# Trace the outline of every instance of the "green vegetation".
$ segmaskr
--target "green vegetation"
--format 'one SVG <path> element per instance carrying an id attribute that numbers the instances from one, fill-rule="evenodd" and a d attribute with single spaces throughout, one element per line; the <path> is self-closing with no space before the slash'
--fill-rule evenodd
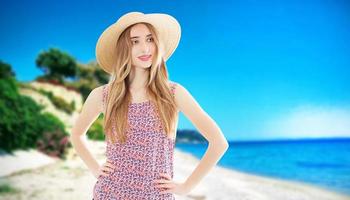
<path id="1" fill-rule="evenodd" d="M 13 150 L 20 149 L 36 148 L 40 140 L 45 137 L 52 139 L 46 142 L 50 145 L 46 145 L 41 150 L 46 153 L 52 153 L 52 144 L 56 142 L 51 140 L 60 140 L 59 144 L 55 146 L 56 155 L 60 157 L 64 157 L 66 147 L 68 147 L 68 140 L 64 139 L 68 137 L 68 135 L 65 131 L 64 124 L 56 117 L 48 113 L 42 113 L 43 108 L 30 98 L 19 94 L 18 88 L 18 84 L 11 70 L 8 65 L 1 62 L 0 67 L 1 74 L 0 79 L 0 148 L 11 153 Z M 49 137 L 45 135 L 50 135 Z"/>
<path id="2" fill-rule="evenodd" d="M 47 51 L 44 51 L 40 53 L 36 60 L 36 64 L 40 70 L 41 69 L 44 73 L 45 74 L 39 77 L 39 78 L 43 80 L 55 80 L 60 83 L 64 83 L 64 78 L 69 77 L 75 77 L 75 76 L 77 72 L 77 65 L 75 59 L 71 56 L 70 55 L 55 48 L 51 48 Z"/>
<path id="3" fill-rule="evenodd" d="M 52 114 L 46 113 L 42 113 L 44 108 L 36 103 L 29 97 L 20 95 L 18 88 L 29 88 L 35 90 L 48 97 L 55 107 L 71 115 L 76 108 L 75 102 L 68 103 L 61 97 L 55 96 L 52 92 L 43 90 L 37 90 L 29 85 L 15 81 L 15 74 L 12 70 L 10 65 L 0 61 L 0 149 L 10 152 L 16 149 L 21 149 L 36 148 L 48 154 L 55 156 L 64 157 L 66 147 L 70 145 L 65 130 L 64 124 Z M 99 86 L 108 82 L 109 75 L 100 68 L 96 62 L 85 64 L 78 63 L 71 55 L 56 48 L 51 48 L 40 53 L 35 61 L 38 68 L 42 70 L 43 74 L 35 79 L 36 81 L 45 82 L 55 85 L 63 86 L 70 90 L 74 90 L 83 95 L 83 101 L 85 101 L 91 90 Z M 104 138 L 102 117 L 95 121 L 87 133 L 91 139 L 103 140 Z"/>
<path id="4" fill-rule="evenodd" d="M 36 64 L 38 68 L 42 70 L 44 74 L 36 78 L 37 81 L 41 81 L 48 82 L 52 84 L 64 86 L 69 89 L 73 89 L 77 91 L 82 94 L 84 100 L 86 99 L 91 90 L 99 86 L 108 82 L 109 75 L 100 68 L 96 62 L 91 62 L 87 64 L 83 64 L 77 63 L 75 59 L 67 53 L 55 48 L 50 48 L 50 49 L 39 54 L 38 58 L 36 60 Z M 55 102 L 59 104 L 61 102 Z"/>
<path id="5" fill-rule="evenodd" d="M 87 64 L 78 64 L 77 74 L 74 82 L 65 82 L 65 86 L 71 87 L 76 89 L 82 96 L 85 101 L 91 90 L 103 84 L 107 83 L 109 79 L 109 75 L 100 68 L 96 62 L 91 62 Z"/>
<path id="6" fill-rule="evenodd" d="M 103 127 L 103 115 L 101 114 L 96 121 L 92 124 L 87 133 L 87 135 L 89 139 L 98 140 L 105 140 L 105 137 Z"/>
<path id="7" fill-rule="evenodd" d="M 7 183 L 3 183 L 1 184 L 0 185 L 0 196 L 1 194 L 10 193 L 14 193 L 19 192 L 19 190 L 14 188 L 10 185 Z"/>
<path id="8" fill-rule="evenodd" d="M 54 96 L 52 92 L 44 91 L 46 90 L 39 89 L 38 92 L 48 97 L 53 104 L 54 104 L 56 108 L 61 110 L 67 113 L 68 114 L 72 114 L 75 109 L 75 103 L 73 100 L 71 103 L 67 103 L 64 99 L 60 97 Z"/>

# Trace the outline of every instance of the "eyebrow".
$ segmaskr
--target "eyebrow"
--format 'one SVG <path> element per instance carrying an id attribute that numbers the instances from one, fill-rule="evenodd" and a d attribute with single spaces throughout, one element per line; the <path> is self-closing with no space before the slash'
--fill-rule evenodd
<path id="1" fill-rule="evenodd" d="M 133 36 L 135 37 L 131 37 L 130 39 L 139 38 L 139 36 Z M 152 34 L 148 34 L 146 37 L 152 36 Z"/>

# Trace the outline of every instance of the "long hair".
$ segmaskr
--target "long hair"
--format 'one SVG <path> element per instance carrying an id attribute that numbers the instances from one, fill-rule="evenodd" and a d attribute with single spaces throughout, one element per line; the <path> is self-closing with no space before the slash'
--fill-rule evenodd
<path id="1" fill-rule="evenodd" d="M 135 23 L 124 30 L 120 36 L 116 45 L 116 60 L 112 72 L 112 76 L 109 82 L 108 93 L 104 121 L 104 129 L 106 136 L 106 138 L 114 144 L 117 140 L 121 143 L 125 143 L 127 139 L 126 132 L 129 127 L 128 120 L 128 107 L 131 102 L 131 95 L 129 91 L 129 79 L 132 68 L 132 59 L 131 52 L 132 44 L 130 38 L 130 31 L 132 26 L 136 25 Z M 146 87 L 146 92 L 151 101 L 155 104 L 159 113 L 159 117 L 163 126 L 166 135 L 169 136 L 173 130 L 173 126 L 175 122 L 176 112 L 176 104 L 169 87 L 169 83 L 168 74 L 165 63 L 162 57 L 163 47 L 160 43 L 156 29 L 151 24 L 145 23 L 141 23 L 146 25 L 153 36 L 153 40 L 156 46 L 151 67 L 147 69 L 149 72 L 148 81 Z"/>

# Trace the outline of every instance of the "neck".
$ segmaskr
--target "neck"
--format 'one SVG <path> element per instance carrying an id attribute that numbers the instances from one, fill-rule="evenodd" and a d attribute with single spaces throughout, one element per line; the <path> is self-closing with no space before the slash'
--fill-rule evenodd
<path id="1" fill-rule="evenodd" d="M 141 88 L 146 87 L 146 86 L 148 79 L 149 72 L 148 69 L 138 68 L 140 67 L 134 67 L 130 74 L 129 83 L 129 88 L 132 89 L 137 89 Z"/>

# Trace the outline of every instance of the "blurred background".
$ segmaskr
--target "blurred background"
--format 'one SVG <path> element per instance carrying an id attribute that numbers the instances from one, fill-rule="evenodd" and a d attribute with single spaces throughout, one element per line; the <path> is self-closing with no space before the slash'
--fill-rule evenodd
<path id="1" fill-rule="evenodd" d="M 76 156 L 68 139 L 72 127 L 88 94 L 92 89 L 108 82 L 109 77 L 95 62 L 95 45 L 102 31 L 128 11 L 138 11 L 146 13 L 166 13 L 175 17 L 181 25 L 182 34 L 179 46 L 167 63 L 170 80 L 180 83 L 187 88 L 202 107 L 216 122 L 230 143 L 230 147 L 217 165 L 235 172 L 289 182 L 299 186 L 305 185 L 350 197 L 350 39 L 350 2 L 341 0 L 273 1 L 233 1 L 160 1 L 156 0 L 144 1 L 69 1 L 65 0 L 57 1 L 40 0 L 16 1 L 1 1 L 0 12 L 1 37 L 0 46 L 0 198 L 9 199 L 43 199 L 59 197 L 61 192 L 73 199 L 89 199 L 91 184 L 78 189 L 75 183 L 63 181 L 74 177 L 80 181 L 94 181 L 84 165 Z M 181 154 L 176 154 L 185 163 L 184 154 L 199 159 L 204 155 L 208 143 L 181 112 L 177 131 L 176 148 Z M 87 132 L 87 141 L 99 154 L 99 159 L 103 159 L 103 140 L 102 113 Z M 212 199 L 210 195 L 197 189 L 198 196 L 187 196 L 188 199 Z M 230 184 L 223 182 L 227 189 L 219 199 L 230 199 Z M 40 183 L 48 183 L 50 189 L 42 191 Z M 267 191 L 262 189 L 260 195 L 273 199 Z M 304 199 L 313 199 L 299 189 L 295 194 L 305 195 Z M 247 191 L 248 199 L 259 199 Z M 285 187 L 276 191 L 285 191 Z"/>

